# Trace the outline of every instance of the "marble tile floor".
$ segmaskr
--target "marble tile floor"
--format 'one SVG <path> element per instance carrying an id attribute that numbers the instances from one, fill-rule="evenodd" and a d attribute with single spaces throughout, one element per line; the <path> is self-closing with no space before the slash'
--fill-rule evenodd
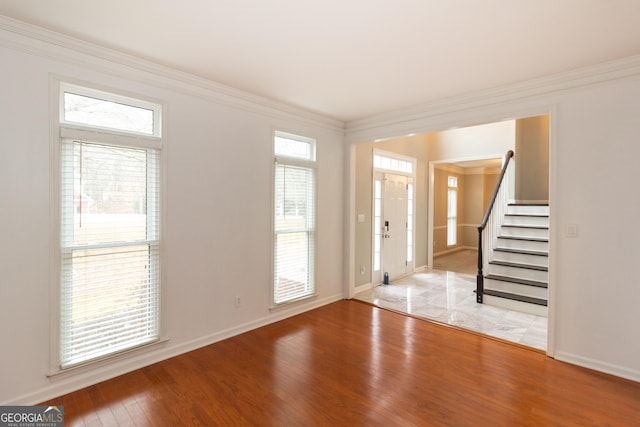
<path id="1" fill-rule="evenodd" d="M 531 314 L 517 312 L 498 307 L 476 303 L 474 290 L 476 285 L 474 275 L 432 269 L 428 269 L 393 281 L 388 285 L 382 285 L 357 293 L 355 299 L 393 310 L 467 329 L 498 338 L 545 351 L 547 346 L 547 318 Z"/>

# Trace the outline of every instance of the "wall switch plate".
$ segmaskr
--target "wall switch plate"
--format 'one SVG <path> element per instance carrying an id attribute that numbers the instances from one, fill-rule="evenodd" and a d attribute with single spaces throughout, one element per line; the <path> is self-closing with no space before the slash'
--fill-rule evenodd
<path id="1" fill-rule="evenodd" d="M 365 215 L 363 214 L 358 214 L 357 217 L 357 222 L 360 223 L 364 223 L 365 221 Z"/>
<path id="2" fill-rule="evenodd" d="M 578 236 L 578 226 L 575 224 L 566 224 L 565 229 L 565 236 L 573 238 Z"/>

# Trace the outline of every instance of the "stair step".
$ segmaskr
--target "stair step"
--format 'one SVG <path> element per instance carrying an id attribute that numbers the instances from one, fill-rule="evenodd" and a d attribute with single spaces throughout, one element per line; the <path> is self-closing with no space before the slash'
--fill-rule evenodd
<path id="1" fill-rule="evenodd" d="M 525 236 L 507 235 L 501 235 L 496 238 L 501 239 L 507 239 L 525 241 L 544 242 L 548 242 L 549 240 L 548 238 L 544 237 L 529 237 Z"/>
<path id="2" fill-rule="evenodd" d="M 504 225 L 527 226 L 540 226 L 548 228 L 549 220 L 549 216 L 546 214 L 506 214 L 504 218 Z"/>
<path id="3" fill-rule="evenodd" d="M 528 303 L 494 296 L 488 295 L 484 295 L 483 300 L 484 304 L 504 308 L 509 310 L 532 314 L 543 317 L 547 317 L 548 316 L 547 312 L 548 310 L 546 306 Z"/>
<path id="4" fill-rule="evenodd" d="M 548 215 L 549 211 L 548 205 L 526 204 L 508 204 L 506 214 L 521 214 L 544 215 Z"/>
<path id="5" fill-rule="evenodd" d="M 489 264 L 494 265 L 498 265 L 508 267 L 520 268 L 534 270 L 543 271 L 548 272 L 548 267 L 546 266 L 538 265 L 508 261 L 497 260 L 489 261 Z"/>
<path id="6" fill-rule="evenodd" d="M 494 252 L 501 252 L 519 254 L 537 256 L 544 257 L 548 257 L 548 252 L 542 251 L 527 250 L 497 247 L 498 248 L 494 248 Z"/>
<path id="7" fill-rule="evenodd" d="M 519 238 L 512 236 L 505 236 L 501 237 L 499 236 L 496 240 L 495 247 L 502 249 L 516 250 L 527 251 L 548 252 L 548 239 L 534 239 L 536 240 Z"/>
<path id="8" fill-rule="evenodd" d="M 484 277 L 484 291 L 493 291 L 504 292 L 516 295 L 547 300 L 548 298 L 548 289 L 544 287 L 539 287 L 511 282 L 492 279 Z"/>
<path id="9" fill-rule="evenodd" d="M 502 298 L 538 305 L 547 307 L 547 301 L 543 299 L 530 297 L 519 295 L 513 294 L 506 292 L 490 290 L 485 290 L 483 294 Z"/>
<path id="10" fill-rule="evenodd" d="M 518 225 L 510 225 L 506 224 L 501 226 L 499 235 L 504 236 L 512 236 L 528 238 L 544 238 L 548 239 L 549 233 L 548 226 L 540 226 Z"/>
<path id="11" fill-rule="evenodd" d="M 519 284 L 531 286 L 544 288 L 548 288 L 548 284 L 545 282 L 538 281 L 518 278 L 493 274 L 488 274 L 484 278 L 495 280 Z"/>
<path id="12" fill-rule="evenodd" d="M 517 201 L 518 200 L 508 203 L 509 206 L 549 206 L 548 201 L 533 202 Z"/>
<path id="13" fill-rule="evenodd" d="M 509 216 L 520 217 L 524 216 L 525 217 L 539 217 L 548 218 L 550 214 L 543 212 L 534 212 L 528 213 L 516 212 L 512 212 L 510 213 L 506 213 L 505 216 Z"/>
<path id="14" fill-rule="evenodd" d="M 485 274 L 492 275 L 517 278 L 517 279 L 528 280 L 538 282 L 548 282 L 548 272 L 544 270 L 528 268 L 523 268 L 518 265 L 505 265 L 498 263 L 490 263 L 486 266 L 486 270 Z"/>
<path id="15" fill-rule="evenodd" d="M 548 225 L 541 225 L 521 224 L 503 224 L 502 227 L 505 228 L 516 228 L 529 229 L 533 229 L 548 230 Z"/>
<path id="16" fill-rule="evenodd" d="M 547 253 L 543 251 L 528 251 L 508 250 L 494 249 L 491 261 L 508 262 L 532 265 L 537 266 L 543 266 L 548 268 L 549 260 Z"/>

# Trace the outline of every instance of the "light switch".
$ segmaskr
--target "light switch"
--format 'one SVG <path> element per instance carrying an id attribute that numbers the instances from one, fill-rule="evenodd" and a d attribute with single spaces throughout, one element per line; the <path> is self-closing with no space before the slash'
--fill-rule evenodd
<path id="1" fill-rule="evenodd" d="M 364 223 L 365 221 L 365 215 L 363 214 L 358 214 L 357 217 L 357 222 L 360 223 Z"/>

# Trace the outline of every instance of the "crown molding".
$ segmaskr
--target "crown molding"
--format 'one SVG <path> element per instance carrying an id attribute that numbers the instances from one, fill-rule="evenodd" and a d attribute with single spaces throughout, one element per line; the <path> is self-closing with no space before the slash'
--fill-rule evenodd
<path id="1" fill-rule="evenodd" d="M 501 169 L 502 168 L 496 167 L 475 167 L 473 168 L 464 168 L 464 174 L 467 175 L 496 175 L 500 173 Z"/>
<path id="2" fill-rule="evenodd" d="M 344 135 L 344 123 L 333 118 L 241 90 L 119 51 L 82 40 L 4 16 L 0 15 L 0 45 L 16 50 L 46 58 L 65 62 L 166 89 L 259 114 L 282 119 L 302 121 L 310 125 L 321 126 Z"/>
<path id="3" fill-rule="evenodd" d="M 434 168 L 439 170 L 466 176 L 469 175 L 488 175 L 499 174 L 502 168 L 498 167 L 461 167 L 451 163 L 438 163 L 434 164 Z"/>
<path id="4" fill-rule="evenodd" d="M 465 169 L 463 168 L 450 163 L 439 163 L 434 165 L 434 169 L 440 170 L 461 175 L 465 175 Z"/>
<path id="5" fill-rule="evenodd" d="M 486 108 L 512 102 L 564 92 L 584 87 L 627 78 L 640 77 L 640 54 L 629 57 L 543 77 L 501 86 L 435 101 L 408 108 L 350 121 L 345 123 L 345 131 L 348 141 L 355 142 L 384 138 L 424 131 L 425 126 L 435 121 L 447 125 L 446 119 L 442 119 L 443 116 L 479 108 Z"/>

